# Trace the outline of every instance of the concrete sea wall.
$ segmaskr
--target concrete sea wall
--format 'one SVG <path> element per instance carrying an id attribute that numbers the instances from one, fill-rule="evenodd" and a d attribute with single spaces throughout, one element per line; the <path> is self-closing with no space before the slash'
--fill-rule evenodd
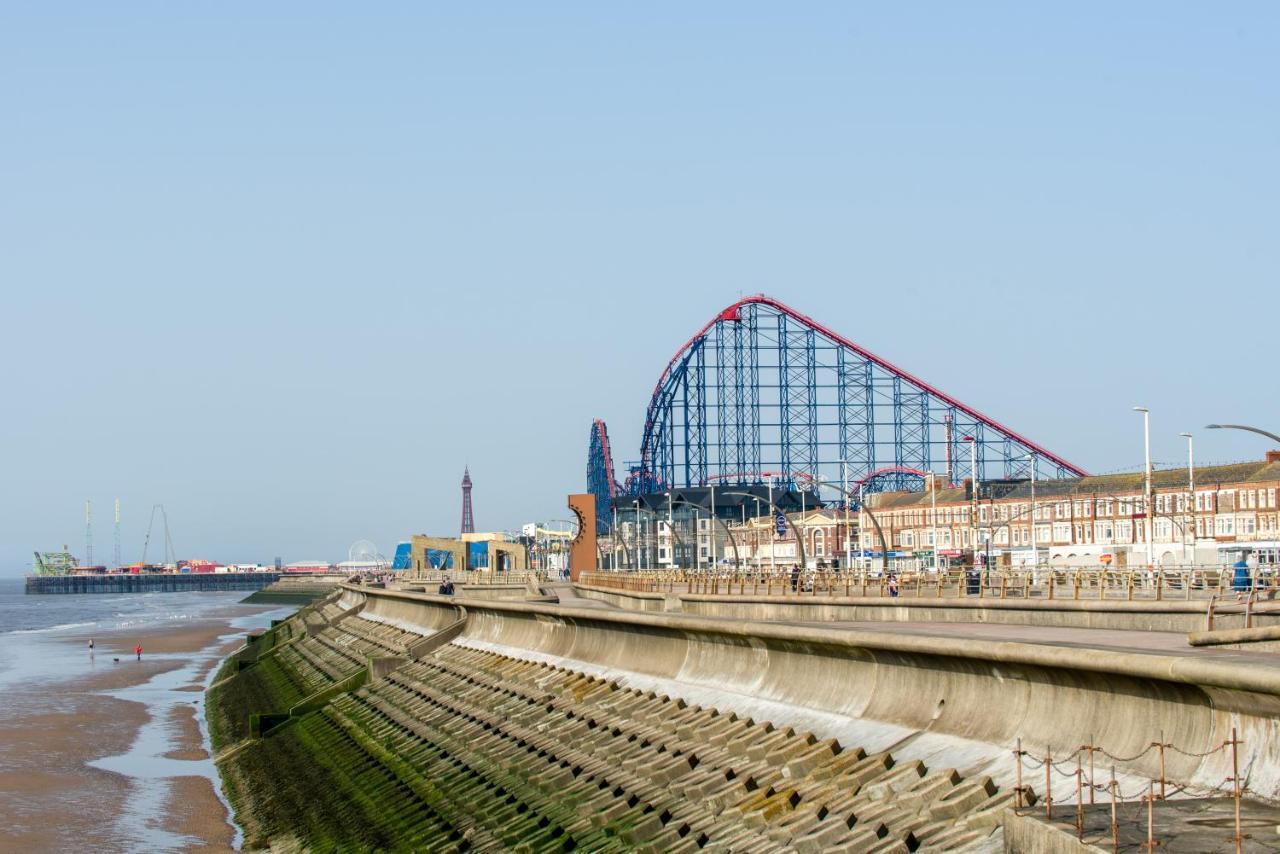
<path id="1" fill-rule="evenodd" d="M 460 599 L 470 616 L 458 640 L 486 643 L 717 689 L 853 718 L 860 718 L 1011 748 L 1019 737 L 1034 754 L 1049 749 L 1061 755 L 1085 743 L 1100 744 L 1116 755 L 1141 754 L 1158 735 L 1186 751 L 1205 752 L 1229 738 L 1235 726 L 1245 743 L 1241 762 L 1254 770 L 1250 788 L 1262 797 L 1280 797 L 1280 781 L 1275 778 L 1280 741 L 1274 738 L 1280 707 L 1280 678 L 1273 672 L 1226 659 L 1022 643 L 999 642 L 713 618 L 686 614 L 633 612 Z M 439 626 L 455 621 L 454 601 L 427 595 L 368 590 L 367 612 L 395 612 L 414 625 Z M 1203 758 L 1166 754 L 1166 772 L 1172 779 L 1210 787 L 1231 773 L 1226 752 Z M 1132 772 L 1155 775 L 1159 771 L 1154 750 L 1131 762 Z"/>

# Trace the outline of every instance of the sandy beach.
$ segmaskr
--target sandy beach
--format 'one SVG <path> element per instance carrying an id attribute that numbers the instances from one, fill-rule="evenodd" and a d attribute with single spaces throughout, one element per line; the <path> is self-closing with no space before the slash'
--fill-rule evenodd
<path id="1" fill-rule="evenodd" d="M 210 671 L 243 640 L 246 622 L 266 622 L 262 607 L 236 606 L 177 625 L 118 630 L 94 635 L 96 650 L 90 658 L 87 635 L 69 635 L 55 639 L 21 640 L 32 645 L 18 679 L 10 675 L 0 716 L 0 803 L 5 803 L 5 820 L 0 828 L 0 849 L 34 851 L 231 850 L 236 836 L 225 805 L 215 790 L 215 776 L 203 733 L 203 688 Z M 82 656 L 77 673 L 60 678 L 42 678 L 40 662 Z M 144 645 L 142 661 L 135 660 L 134 643 Z"/>

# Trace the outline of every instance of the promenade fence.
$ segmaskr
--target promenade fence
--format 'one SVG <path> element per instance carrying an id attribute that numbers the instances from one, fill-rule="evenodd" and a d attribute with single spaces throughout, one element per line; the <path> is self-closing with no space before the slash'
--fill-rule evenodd
<path id="1" fill-rule="evenodd" d="M 1274 577 L 1255 573 L 1249 585 L 1236 590 L 1231 569 L 1203 568 L 1119 569 L 1069 569 L 987 570 L 980 568 L 954 568 L 935 573 L 924 571 L 883 574 L 868 571 L 808 570 L 768 570 L 696 571 L 671 570 L 582 573 L 580 584 L 632 592 L 701 594 L 735 596 L 867 596 L 911 598 L 1046 599 L 1142 601 L 1236 598 L 1251 601 L 1275 598 L 1277 589 Z"/>
<path id="2" fill-rule="evenodd" d="M 476 570 L 430 570 L 414 575 L 409 575 L 398 580 L 405 584 L 440 584 L 446 577 L 457 585 L 524 585 L 532 579 L 535 583 L 546 581 L 546 572 L 534 570 L 506 571 Z"/>

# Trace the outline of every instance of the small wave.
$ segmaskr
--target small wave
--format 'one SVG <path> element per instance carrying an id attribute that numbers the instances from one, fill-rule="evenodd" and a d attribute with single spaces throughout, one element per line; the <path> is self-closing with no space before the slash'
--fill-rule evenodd
<path id="1" fill-rule="evenodd" d="M 81 622 L 62 624 L 41 628 L 12 630 L 7 634 L 33 634 L 54 632 L 86 627 L 96 626 L 98 624 L 92 620 L 87 622 Z"/>

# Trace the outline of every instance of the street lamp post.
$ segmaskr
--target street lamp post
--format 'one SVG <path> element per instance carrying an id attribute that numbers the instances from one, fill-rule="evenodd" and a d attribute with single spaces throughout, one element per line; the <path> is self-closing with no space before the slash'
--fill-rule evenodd
<path id="1" fill-rule="evenodd" d="M 1144 509 L 1146 550 L 1147 554 L 1147 566 L 1149 570 L 1154 566 L 1152 531 L 1152 468 L 1150 448 L 1149 409 L 1145 407 L 1133 407 L 1134 411 L 1142 413 L 1144 426 L 1145 483 Z"/>
<path id="2" fill-rule="evenodd" d="M 642 560 L 640 554 L 640 503 L 638 499 L 633 502 L 635 513 L 634 548 L 633 553 L 635 556 L 635 565 L 634 569 L 641 569 Z"/>
<path id="3" fill-rule="evenodd" d="M 930 471 L 928 478 L 931 512 L 931 531 L 933 567 L 934 573 L 938 572 L 939 543 L 937 529 L 937 505 L 936 501 L 937 485 L 936 475 Z"/>
<path id="4" fill-rule="evenodd" d="M 774 524 L 770 526 L 770 567 L 772 573 L 776 568 L 775 554 L 776 550 L 776 518 Z M 768 483 L 768 502 L 773 513 L 777 513 L 773 500 L 773 477 L 769 476 L 767 481 Z"/>
<path id="5" fill-rule="evenodd" d="M 1255 433 L 1266 437 L 1280 444 L 1280 435 L 1255 427 L 1243 425 L 1227 424 L 1208 424 L 1205 429 L 1236 429 Z"/>
<path id="6" fill-rule="evenodd" d="M 1194 451 L 1193 434 L 1186 432 L 1179 434 L 1187 439 L 1188 451 L 1188 491 L 1185 508 L 1183 529 L 1184 563 L 1190 565 L 1194 560 L 1193 555 L 1195 536 L 1191 530 L 1192 526 L 1194 499 Z"/>
<path id="7" fill-rule="evenodd" d="M 1033 583 L 1038 583 L 1038 575 L 1036 569 L 1038 565 L 1038 549 L 1036 525 L 1036 501 L 1037 467 L 1035 454 L 1031 452 L 1028 456 L 1031 472 L 1031 487 L 1030 536 L 1030 542 L 1032 554 L 1032 563 Z"/>
<path id="8" fill-rule="evenodd" d="M 851 570 L 852 545 L 850 537 L 849 515 L 850 507 L 850 499 L 848 487 L 848 467 L 847 460 L 842 460 L 842 493 L 844 497 L 844 529 L 845 551 L 845 571 Z"/>
<path id="9" fill-rule="evenodd" d="M 709 529 L 711 568 L 715 569 L 717 565 L 716 544 L 716 535 L 715 522 L 717 518 L 715 500 L 715 491 L 714 482 L 710 486 L 709 498 L 711 519 Z"/>
<path id="10" fill-rule="evenodd" d="M 668 503 L 668 561 L 669 567 L 674 568 L 675 564 L 673 510 L 673 502 L 672 493 L 669 491 L 665 493 Z"/>
<path id="11" fill-rule="evenodd" d="M 978 478 L 976 462 L 976 440 L 974 436 L 966 436 L 962 439 L 969 444 L 970 450 L 971 474 L 970 509 L 970 535 L 972 551 L 974 558 L 972 562 L 976 563 L 976 559 L 978 547 Z"/>
<path id="12" fill-rule="evenodd" d="M 753 522 L 754 558 L 756 568 L 759 569 L 761 565 L 761 559 L 759 554 L 760 540 L 760 534 L 758 527 L 755 523 L 760 518 L 761 512 L 761 506 L 759 497 L 755 497 L 756 509 L 756 513 Z"/>

